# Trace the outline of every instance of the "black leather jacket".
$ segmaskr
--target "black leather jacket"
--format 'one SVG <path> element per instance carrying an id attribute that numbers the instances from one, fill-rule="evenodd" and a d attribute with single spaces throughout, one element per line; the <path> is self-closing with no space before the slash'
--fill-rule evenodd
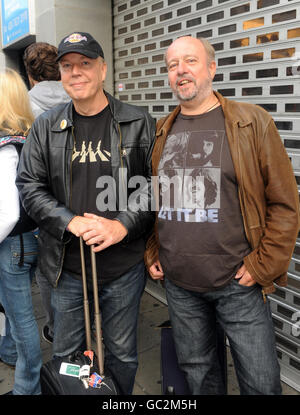
<path id="1" fill-rule="evenodd" d="M 36 222 L 40 228 L 39 243 L 38 271 L 48 279 L 53 286 L 57 286 L 63 265 L 65 245 L 70 239 L 70 234 L 65 229 L 75 214 L 70 208 L 71 204 L 71 183 L 72 157 L 74 142 L 72 111 L 73 103 L 58 106 L 51 110 L 44 113 L 36 119 L 23 149 L 19 165 L 17 184 L 25 210 Z M 141 198 L 144 208 L 137 212 L 128 206 L 127 210 L 120 211 L 116 218 L 127 228 L 128 234 L 123 243 L 136 239 L 149 232 L 154 222 L 154 213 L 148 208 L 150 200 L 151 188 L 151 158 L 155 135 L 155 123 L 152 117 L 141 108 L 123 103 L 106 93 L 112 115 L 110 130 L 111 146 L 111 161 L 112 173 L 116 183 L 118 204 L 118 189 L 123 190 L 131 177 L 139 175 L 147 179 L 148 186 L 141 191 Z M 123 178 L 125 183 L 119 183 Z M 123 174 L 126 167 L 126 175 Z"/>

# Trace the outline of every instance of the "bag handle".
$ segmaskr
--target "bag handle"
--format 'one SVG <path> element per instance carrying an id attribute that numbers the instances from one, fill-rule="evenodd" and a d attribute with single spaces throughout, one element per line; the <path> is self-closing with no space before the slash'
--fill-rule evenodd
<path id="1" fill-rule="evenodd" d="M 103 348 L 101 336 L 101 317 L 99 307 L 98 284 L 97 277 L 96 260 L 96 256 L 94 250 L 93 252 L 94 245 L 90 246 L 92 273 L 93 288 L 95 317 L 96 335 L 96 353 L 98 361 L 99 372 L 100 376 L 104 376 L 104 361 Z M 81 259 L 82 275 L 83 287 L 84 307 L 84 311 L 86 334 L 86 339 L 87 349 L 91 351 L 91 330 L 89 310 L 89 306 L 87 286 L 86 272 L 83 240 L 80 236 L 80 251 Z"/>

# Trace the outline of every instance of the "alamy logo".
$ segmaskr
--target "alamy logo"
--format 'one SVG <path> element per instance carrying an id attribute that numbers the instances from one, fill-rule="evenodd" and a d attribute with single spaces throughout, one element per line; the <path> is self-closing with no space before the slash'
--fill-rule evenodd
<path id="1" fill-rule="evenodd" d="M 300 55 L 299 53 L 295 53 L 292 58 L 293 62 L 291 69 L 292 75 L 295 76 L 300 75 Z"/>
<path id="2" fill-rule="evenodd" d="M 300 311 L 296 312 L 292 315 L 292 321 L 295 322 L 292 326 L 292 335 L 296 337 L 299 337 L 300 335 Z"/>

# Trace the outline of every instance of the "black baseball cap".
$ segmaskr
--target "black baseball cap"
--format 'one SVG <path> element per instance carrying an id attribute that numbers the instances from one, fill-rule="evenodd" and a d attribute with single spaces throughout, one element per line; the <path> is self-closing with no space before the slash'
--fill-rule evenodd
<path id="1" fill-rule="evenodd" d="M 64 38 L 60 43 L 58 47 L 58 55 L 56 61 L 59 61 L 65 54 L 70 53 L 78 53 L 86 56 L 93 59 L 100 57 L 104 58 L 103 50 L 99 43 L 88 33 L 84 32 L 74 32 Z"/>

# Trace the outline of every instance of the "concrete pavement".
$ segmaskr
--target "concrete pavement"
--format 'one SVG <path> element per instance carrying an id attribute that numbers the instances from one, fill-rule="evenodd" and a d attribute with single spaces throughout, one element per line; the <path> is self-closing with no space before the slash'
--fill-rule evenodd
<path id="1" fill-rule="evenodd" d="M 135 395 L 161 395 L 160 364 L 160 330 L 158 326 L 169 319 L 167 306 L 150 295 L 145 291 L 142 298 L 139 318 L 138 339 L 139 366 L 133 393 Z M 14 374 L 14 370 L 0 362 L 0 395 L 9 391 L 13 388 Z M 32 290 L 33 300 L 38 325 L 40 331 L 44 324 L 45 318 L 41 303 L 39 290 L 37 285 L 34 281 Z M 227 346 L 227 351 L 228 361 L 227 365 L 228 369 L 228 395 L 238 395 L 239 392 L 229 349 Z M 44 363 L 51 359 L 51 345 L 46 342 L 41 338 L 41 346 Z M 283 392 L 284 395 L 300 395 L 300 393 L 290 387 L 282 382 Z"/>

